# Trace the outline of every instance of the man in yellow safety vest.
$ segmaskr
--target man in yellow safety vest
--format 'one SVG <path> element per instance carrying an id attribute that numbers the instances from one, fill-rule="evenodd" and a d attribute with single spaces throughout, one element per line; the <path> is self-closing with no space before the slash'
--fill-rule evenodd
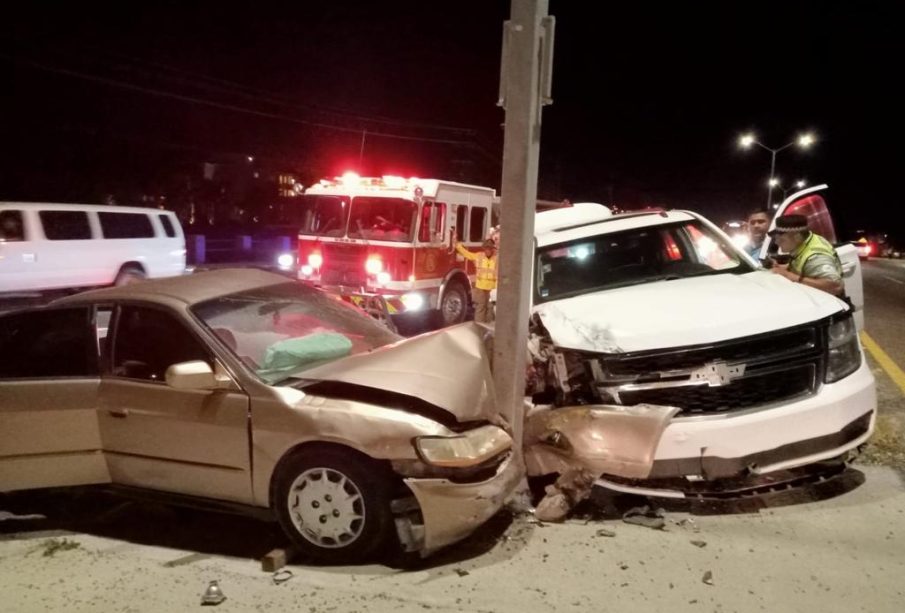
<path id="1" fill-rule="evenodd" d="M 841 263 L 833 246 L 821 236 L 809 230 L 806 217 L 802 215 L 785 215 L 776 219 L 776 227 L 771 233 L 782 251 L 790 255 L 790 262 L 785 265 L 776 264 L 771 268 L 772 272 L 784 276 L 790 280 L 819 289 L 839 297 L 844 297 L 844 286 Z"/>
<path id="2" fill-rule="evenodd" d="M 476 278 L 472 292 L 472 298 L 475 309 L 474 321 L 482 323 L 491 323 L 494 319 L 492 310 L 490 306 L 490 294 L 497 286 L 497 249 L 496 244 L 491 238 L 483 242 L 483 251 L 478 253 L 472 252 L 456 240 L 456 251 L 468 260 L 475 262 L 477 271 Z"/>

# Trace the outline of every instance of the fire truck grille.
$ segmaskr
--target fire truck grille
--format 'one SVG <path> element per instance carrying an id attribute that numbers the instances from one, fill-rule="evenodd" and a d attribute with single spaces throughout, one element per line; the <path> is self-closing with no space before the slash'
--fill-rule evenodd
<path id="1" fill-rule="evenodd" d="M 366 285 L 367 275 L 364 266 L 365 253 L 362 247 L 355 245 L 325 244 L 324 263 L 321 269 L 321 282 L 326 285 L 337 285 L 360 286 Z"/>

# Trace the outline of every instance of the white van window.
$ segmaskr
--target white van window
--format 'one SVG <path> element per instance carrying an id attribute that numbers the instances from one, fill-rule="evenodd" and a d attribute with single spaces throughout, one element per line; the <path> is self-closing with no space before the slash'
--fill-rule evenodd
<path id="1" fill-rule="evenodd" d="M 5 242 L 24 241 L 24 230 L 21 210 L 4 210 L 0 212 L 0 241 Z"/>
<path id="2" fill-rule="evenodd" d="M 104 238 L 112 239 L 149 238 L 154 237 L 154 231 L 148 215 L 139 213 L 123 213 L 99 212 L 99 218 Z"/>
<path id="3" fill-rule="evenodd" d="M 80 211 L 40 211 L 39 215 L 43 228 L 45 237 L 49 240 L 83 240 L 92 238 L 87 213 Z"/>
<path id="4" fill-rule="evenodd" d="M 176 236 L 175 229 L 168 215 L 163 214 L 159 215 L 159 219 L 164 229 L 166 236 L 172 238 Z"/>

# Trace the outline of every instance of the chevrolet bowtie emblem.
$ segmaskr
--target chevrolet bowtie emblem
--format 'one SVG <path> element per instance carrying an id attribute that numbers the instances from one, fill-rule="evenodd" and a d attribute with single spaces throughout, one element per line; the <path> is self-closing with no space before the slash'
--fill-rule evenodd
<path id="1" fill-rule="evenodd" d="M 744 376 L 746 364 L 737 364 L 731 366 L 725 362 L 720 361 L 717 361 L 706 364 L 702 367 L 691 372 L 691 381 L 705 381 L 711 387 L 727 385 L 734 379 Z"/>

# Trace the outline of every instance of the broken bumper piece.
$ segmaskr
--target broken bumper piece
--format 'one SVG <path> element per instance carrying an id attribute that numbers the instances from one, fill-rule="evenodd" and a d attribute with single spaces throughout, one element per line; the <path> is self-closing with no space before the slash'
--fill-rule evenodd
<path id="1" fill-rule="evenodd" d="M 635 479 L 644 479 L 650 474 L 661 437 L 672 419 L 680 410 L 675 407 L 643 404 L 634 406 L 592 405 L 540 409 L 527 417 L 525 435 L 525 457 L 528 475 L 535 476 L 556 473 L 563 474 L 576 470 L 586 471 L 596 476 L 608 474 Z"/>
<path id="2" fill-rule="evenodd" d="M 488 479 L 476 482 L 461 483 L 442 478 L 408 478 L 404 481 L 416 498 L 422 522 L 414 521 L 411 514 L 397 518 L 397 529 L 404 548 L 409 551 L 419 551 L 424 557 L 440 548 L 463 539 L 484 523 L 502 507 L 523 476 L 519 466 L 509 454 L 498 467 L 494 475 Z"/>

